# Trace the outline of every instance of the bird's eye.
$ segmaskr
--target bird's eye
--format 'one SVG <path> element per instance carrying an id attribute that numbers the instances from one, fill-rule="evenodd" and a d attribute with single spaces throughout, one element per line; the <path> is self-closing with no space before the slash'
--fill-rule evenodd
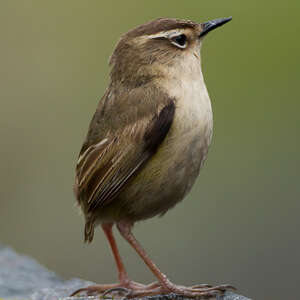
<path id="1" fill-rule="evenodd" d="M 179 47 L 180 48 L 186 48 L 187 44 L 187 38 L 185 34 L 182 34 L 175 36 L 171 38 L 171 40 L 172 44 L 173 44 Z"/>

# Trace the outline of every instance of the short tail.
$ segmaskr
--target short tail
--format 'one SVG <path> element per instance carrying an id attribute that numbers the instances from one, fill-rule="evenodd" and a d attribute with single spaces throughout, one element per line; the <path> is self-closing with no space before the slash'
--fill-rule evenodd
<path id="1" fill-rule="evenodd" d="M 86 219 L 85 227 L 85 231 L 84 234 L 85 240 L 83 240 L 87 243 L 91 243 L 93 239 L 94 235 L 94 233 L 95 223 L 94 218 L 88 218 L 90 219 Z"/>

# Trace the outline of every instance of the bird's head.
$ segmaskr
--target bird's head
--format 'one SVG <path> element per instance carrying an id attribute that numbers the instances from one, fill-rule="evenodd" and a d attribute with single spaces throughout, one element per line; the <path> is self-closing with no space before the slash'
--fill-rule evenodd
<path id="1" fill-rule="evenodd" d="M 178 66 L 184 69 L 186 60 L 190 58 L 200 63 L 200 50 L 203 38 L 207 33 L 231 20 L 231 17 L 214 20 L 202 23 L 197 23 L 192 21 L 166 18 L 160 18 L 137 27 L 123 35 L 117 45 L 110 59 L 110 64 L 112 67 L 111 77 L 113 81 L 125 82 L 137 86 L 141 85 L 155 77 L 159 76 L 164 73 L 164 70 L 174 66 Z"/>

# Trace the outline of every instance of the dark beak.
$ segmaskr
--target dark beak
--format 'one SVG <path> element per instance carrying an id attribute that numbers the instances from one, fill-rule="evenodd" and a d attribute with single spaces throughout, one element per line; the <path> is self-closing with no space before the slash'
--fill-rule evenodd
<path id="1" fill-rule="evenodd" d="M 202 30 L 202 31 L 199 37 L 203 37 L 204 36 L 209 32 L 212 30 L 216 29 L 215 28 L 219 27 L 232 20 L 232 17 L 227 17 L 229 18 L 223 18 L 217 19 L 203 23 L 201 24 Z"/>

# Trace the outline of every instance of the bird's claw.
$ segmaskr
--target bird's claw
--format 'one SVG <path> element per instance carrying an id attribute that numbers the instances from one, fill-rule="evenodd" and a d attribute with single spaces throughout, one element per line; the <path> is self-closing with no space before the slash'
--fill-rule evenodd
<path id="1" fill-rule="evenodd" d="M 107 290 L 103 293 L 102 292 L 101 297 L 105 298 L 106 295 L 110 294 L 114 294 L 116 291 L 119 296 L 122 294 L 124 294 L 124 297 L 123 295 L 122 299 L 126 299 L 132 292 L 131 290 L 123 287 L 114 287 L 116 288 L 112 288 Z"/>
<path id="2" fill-rule="evenodd" d="M 186 297 L 195 298 L 206 299 L 211 297 L 215 297 L 219 294 L 223 293 L 227 290 L 236 290 L 233 286 L 224 284 L 224 285 L 213 286 L 208 284 L 201 284 L 190 286 L 192 287 L 179 286 L 169 282 L 165 285 L 158 282 L 153 283 L 148 285 L 143 285 L 132 281 L 125 287 L 120 284 L 100 285 L 91 286 L 77 290 L 70 296 L 75 296 L 80 293 L 85 292 L 87 296 L 91 296 L 97 294 L 101 297 L 105 299 L 109 295 L 114 295 L 122 297 L 121 299 L 127 299 L 140 297 L 145 296 L 152 296 L 166 294 L 172 294 L 182 295 Z"/>

